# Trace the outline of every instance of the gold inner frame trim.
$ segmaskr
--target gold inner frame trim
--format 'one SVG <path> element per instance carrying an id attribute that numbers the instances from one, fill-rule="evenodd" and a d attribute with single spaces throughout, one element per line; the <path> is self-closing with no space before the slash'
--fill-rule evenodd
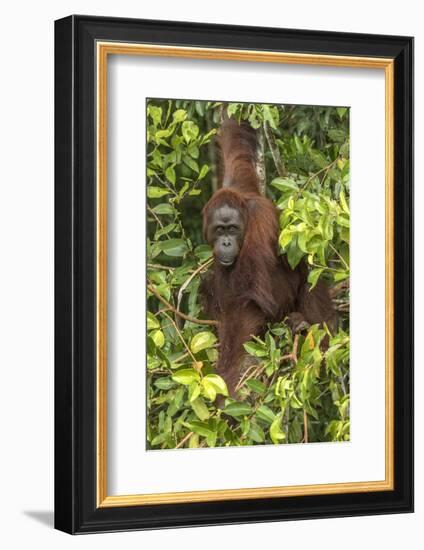
<path id="1" fill-rule="evenodd" d="M 97 340 L 96 344 L 97 356 L 97 507 L 112 507 L 248 499 L 383 491 L 394 490 L 394 194 L 394 60 L 389 58 L 358 57 L 208 48 L 171 46 L 131 43 L 98 41 L 96 45 L 97 63 L 97 228 Z M 107 492 L 107 65 L 108 55 L 133 55 L 258 62 L 379 69 L 385 69 L 385 124 L 386 128 L 385 159 L 385 300 L 386 304 L 385 323 L 385 480 L 372 481 L 233 489 L 109 496 Z"/>

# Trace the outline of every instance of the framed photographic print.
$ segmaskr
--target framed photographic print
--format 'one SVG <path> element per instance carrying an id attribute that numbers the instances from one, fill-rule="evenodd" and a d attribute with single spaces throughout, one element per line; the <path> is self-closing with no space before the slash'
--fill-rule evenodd
<path id="1" fill-rule="evenodd" d="M 413 510 L 413 128 L 413 38 L 78 16 L 70 16 L 55 23 L 55 527 L 72 534 L 77 533 L 404 512 Z"/>

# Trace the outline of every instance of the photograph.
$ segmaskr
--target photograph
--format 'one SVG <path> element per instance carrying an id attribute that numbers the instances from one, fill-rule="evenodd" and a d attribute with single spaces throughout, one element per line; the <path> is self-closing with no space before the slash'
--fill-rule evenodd
<path id="1" fill-rule="evenodd" d="M 183 449 L 350 441 L 349 229 L 350 225 L 349 176 L 350 106 L 303 105 L 252 103 L 151 97 L 146 99 L 147 294 L 146 347 L 147 407 L 146 448 L 150 450 Z"/>
<path id="2" fill-rule="evenodd" d="M 55 529 L 75 534 L 404 513 L 413 511 L 413 37 L 393 34 L 332 32 L 311 24 L 308 29 L 159 20 L 70 15 L 55 21 Z"/>
<path id="3" fill-rule="evenodd" d="M 270 541 L 285 550 L 363 550 L 376 544 L 384 550 L 417 549 L 424 536 L 424 401 L 418 393 L 424 384 L 424 359 L 424 285 L 424 217 L 415 205 L 424 204 L 424 164 L 418 160 L 423 147 L 424 29 L 421 4 L 410 0 L 394 5 L 360 0 L 342 5 L 330 1 L 280 2 L 119 1 L 64 2 L 16 0 L 3 4 L 1 114 L 2 143 L 0 221 L 3 226 L 1 284 L 1 453 L 0 548 L 7 550 L 132 550 L 259 550 Z"/>

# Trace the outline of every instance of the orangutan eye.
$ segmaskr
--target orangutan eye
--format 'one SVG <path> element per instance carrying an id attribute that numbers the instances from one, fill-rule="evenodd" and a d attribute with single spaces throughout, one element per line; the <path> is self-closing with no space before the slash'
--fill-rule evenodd
<path id="1" fill-rule="evenodd" d="M 216 230 L 216 234 L 220 236 L 221 234 L 222 236 L 224 232 L 224 228 L 221 226 L 217 226 L 215 232 Z"/>
<path id="2" fill-rule="evenodd" d="M 233 235 L 238 233 L 238 227 L 234 225 L 233 225 L 229 227 L 229 233 Z"/>

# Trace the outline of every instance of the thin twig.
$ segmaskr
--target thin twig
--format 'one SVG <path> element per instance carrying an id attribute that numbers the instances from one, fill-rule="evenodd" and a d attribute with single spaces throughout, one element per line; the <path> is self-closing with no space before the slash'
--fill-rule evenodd
<path id="1" fill-rule="evenodd" d="M 339 283 L 333 287 L 329 289 L 330 296 L 332 299 L 339 295 L 349 288 L 349 279 L 348 279 Z"/>
<path id="2" fill-rule="evenodd" d="M 177 449 L 181 447 L 193 434 L 193 432 L 189 432 L 176 446 L 175 449 Z"/>
<path id="3" fill-rule="evenodd" d="M 151 207 L 147 205 L 147 209 L 149 213 L 153 216 L 162 229 L 164 228 L 164 227 L 160 219 L 156 214 Z"/>
<path id="4" fill-rule="evenodd" d="M 171 311 L 171 309 L 166 307 L 167 308 L 160 309 L 153 315 L 156 316 L 157 316 L 161 314 L 162 312 Z"/>
<path id="5" fill-rule="evenodd" d="M 284 362 L 286 360 L 293 360 L 294 358 L 292 353 L 288 353 L 290 354 L 283 355 L 280 359 L 280 363 Z"/>
<path id="6" fill-rule="evenodd" d="M 296 334 L 294 338 L 292 352 L 288 354 L 282 356 L 279 361 L 281 365 L 281 363 L 286 360 L 290 360 L 294 362 L 295 363 L 297 363 L 297 354 L 298 348 L 299 334 Z"/>
<path id="7" fill-rule="evenodd" d="M 256 370 L 258 366 L 257 363 L 255 363 L 246 369 L 246 370 L 243 374 L 237 385 L 236 390 L 240 388 L 244 383 L 246 381 L 249 379 L 248 376 L 252 371 L 252 370 Z"/>
<path id="8" fill-rule="evenodd" d="M 161 269 L 170 271 L 174 271 L 175 268 L 168 266 L 160 265 L 162 264 L 147 263 L 147 267 L 153 269 Z"/>
<path id="9" fill-rule="evenodd" d="M 337 158 L 328 165 L 318 171 L 310 176 L 300 188 L 297 194 L 299 195 L 315 177 L 324 172 L 328 173 L 328 172 L 333 165 L 338 161 L 340 157 L 338 156 Z"/>
<path id="10" fill-rule="evenodd" d="M 172 363 L 177 363 L 182 360 L 186 358 L 189 354 L 187 353 L 185 353 L 181 355 L 172 361 L 174 362 Z"/>
<path id="11" fill-rule="evenodd" d="M 342 262 L 347 270 L 349 270 L 349 266 L 347 263 L 336 248 L 333 246 L 331 242 L 329 242 L 330 247 L 331 247 L 336 254 Z"/>
<path id="12" fill-rule="evenodd" d="M 187 279 L 180 288 L 178 292 L 177 299 L 177 310 L 181 309 L 180 308 L 180 305 L 182 298 L 183 293 L 195 276 L 201 272 L 204 269 L 208 267 L 213 263 L 213 258 L 211 258 L 205 262 L 198 267 Z"/>
<path id="13" fill-rule="evenodd" d="M 257 378 L 265 369 L 267 365 L 266 366 L 266 362 L 263 366 L 259 365 L 252 374 L 243 380 L 240 380 L 235 389 L 235 391 L 237 391 L 241 388 L 242 384 L 244 384 L 249 380 L 253 378 Z"/>
<path id="14" fill-rule="evenodd" d="M 176 197 L 178 197 L 178 193 L 171 187 L 167 181 L 161 178 L 160 177 L 156 172 L 154 175 L 157 179 L 163 185 Z"/>
<path id="15" fill-rule="evenodd" d="M 204 320 L 195 318 L 185 314 L 181 312 L 169 303 L 166 299 L 161 296 L 157 290 L 152 284 L 148 282 L 147 285 L 147 289 L 154 294 L 156 298 L 160 300 L 166 307 L 180 317 L 190 322 L 202 325 L 208 325 L 217 326 L 218 322 L 214 320 Z"/>
<path id="16" fill-rule="evenodd" d="M 165 317 L 167 317 L 174 327 L 180 339 L 183 344 L 189 355 L 192 359 L 195 365 L 197 364 L 197 361 L 190 349 L 174 320 L 166 313 L 164 313 Z"/>
<path id="17" fill-rule="evenodd" d="M 293 360 L 296 364 L 297 362 L 297 357 L 299 338 L 299 334 L 296 334 L 294 339 L 292 355 L 293 355 Z"/>
<path id="18" fill-rule="evenodd" d="M 257 136 L 258 136 L 257 158 L 256 161 L 256 171 L 258 179 L 258 184 L 260 192 L 264 196 L 266 192 L 266 169 L 264 149 L 264 134 L 262 130 L 258 130 Z"/>
<path id="19" fill-rule="evenodd" d="M 249 380 L 260 375 L 266 368 L 267 364 L 262 365 L 253 365 L 246 370 L 236 387 L 235 390 L 236 391 Z M 280 358 L 280 364 L 284 360 L 291 359 L 295 364 L 297 361 L 297 354 L 299 335 L 295 334 L 293 349 L 292 353 L 285 355 Z M 253 368 L 254 372 L 250 374 Z"/>
<path id="20" fill-rule="evenodd" d="M 282 159 L 273 133 L 268 122 L 266 120 L 263 125 L 265 135 L 272 155 L 277 172 L 280 177 L 287 177 L 287 170 Z"/>

